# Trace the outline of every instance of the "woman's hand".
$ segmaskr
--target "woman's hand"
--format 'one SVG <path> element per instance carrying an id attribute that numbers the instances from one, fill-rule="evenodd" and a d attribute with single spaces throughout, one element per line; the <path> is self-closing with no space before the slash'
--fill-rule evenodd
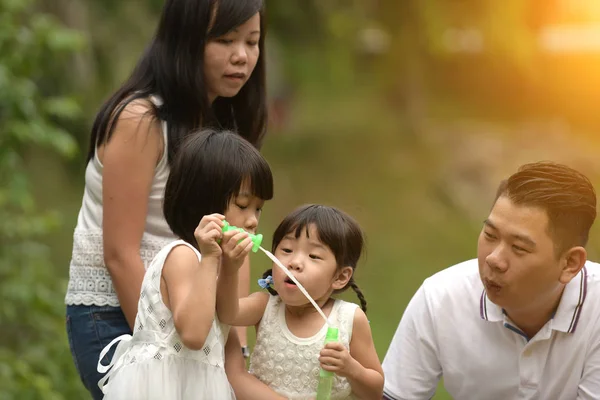
<path id="1" fill-rule="evenodd" d="M 223 236 L 222 228 L 225 217 L 221 214 L 215 213 L 216 214 L 205 215 L 201 220 L 194 233 L 202 257 L 209 257 L 218 258 L 221 256 L 222 252 L 221 248 L 218 242 Z"/>

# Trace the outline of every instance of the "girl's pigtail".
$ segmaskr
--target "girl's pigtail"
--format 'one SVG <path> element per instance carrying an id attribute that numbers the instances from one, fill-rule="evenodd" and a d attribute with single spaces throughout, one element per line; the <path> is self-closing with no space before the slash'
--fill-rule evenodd
<path id="1" fill-rule="evenodd" d="M 272 274 L 272 269 L 269 269 L 263 273 L 262 278 L 258 280 L 258 283 L 262 288 L 267 290 L 270 294 L 275 296 L 279 294 L 272 288 L 273 281 Z"/>
<path id="2" fill-rule="evenodd" d="M 348 284 L 355 292 L 360 302 L 361 309 L 366 313 L 367 309 L 367 303 L 365 298 L 362 292 L 358 286 L 355 282 L 353 278 L 352 277 Z"/>

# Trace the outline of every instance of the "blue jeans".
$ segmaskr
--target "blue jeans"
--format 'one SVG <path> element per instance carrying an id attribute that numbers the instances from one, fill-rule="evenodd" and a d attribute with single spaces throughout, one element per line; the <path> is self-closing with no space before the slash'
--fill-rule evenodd
<path id="1" fill-rule="evenodd" d="M 83 383 L 92 396 L 94 400 L 101 400 L 103 395 L 98 386 L 98 382 L 104 375 L 97 372 L 97 366 L 101 350 L 115 338 L 123 334 L 132 334 L 124 315 L 119 307 L 101 306 L 67 305 L 66 310 L 66 327 L 71 353 L 77 370 Z M 116 345 L 111 350 L 102 360 L 102 364 L 106 365 L 111 361 Z"/>

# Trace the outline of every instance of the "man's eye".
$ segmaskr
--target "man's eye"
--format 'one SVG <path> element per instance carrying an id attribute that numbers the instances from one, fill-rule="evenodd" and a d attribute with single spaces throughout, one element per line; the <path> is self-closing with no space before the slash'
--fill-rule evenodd
<path id="1" fill-rule="evenodd" d="M 525 249 L 519 246 L 515 245 L 513 245 L 513 250 L 518 253 L 523 254 L 528 252 L 527 249 Z"/>

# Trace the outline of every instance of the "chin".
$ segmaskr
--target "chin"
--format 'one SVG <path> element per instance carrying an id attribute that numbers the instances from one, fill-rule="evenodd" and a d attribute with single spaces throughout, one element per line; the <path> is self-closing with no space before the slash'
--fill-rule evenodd
<path id="1" fill-rule="evenodd" d="M 235 97 L 239 92 L 241 89 L 241 88 L 239 89 L 234 89 L 236 90 L 231 89 L 229 90 L 225 90 L 220 93 L 219 93 L 218 97 L 229 98 Z"/>

